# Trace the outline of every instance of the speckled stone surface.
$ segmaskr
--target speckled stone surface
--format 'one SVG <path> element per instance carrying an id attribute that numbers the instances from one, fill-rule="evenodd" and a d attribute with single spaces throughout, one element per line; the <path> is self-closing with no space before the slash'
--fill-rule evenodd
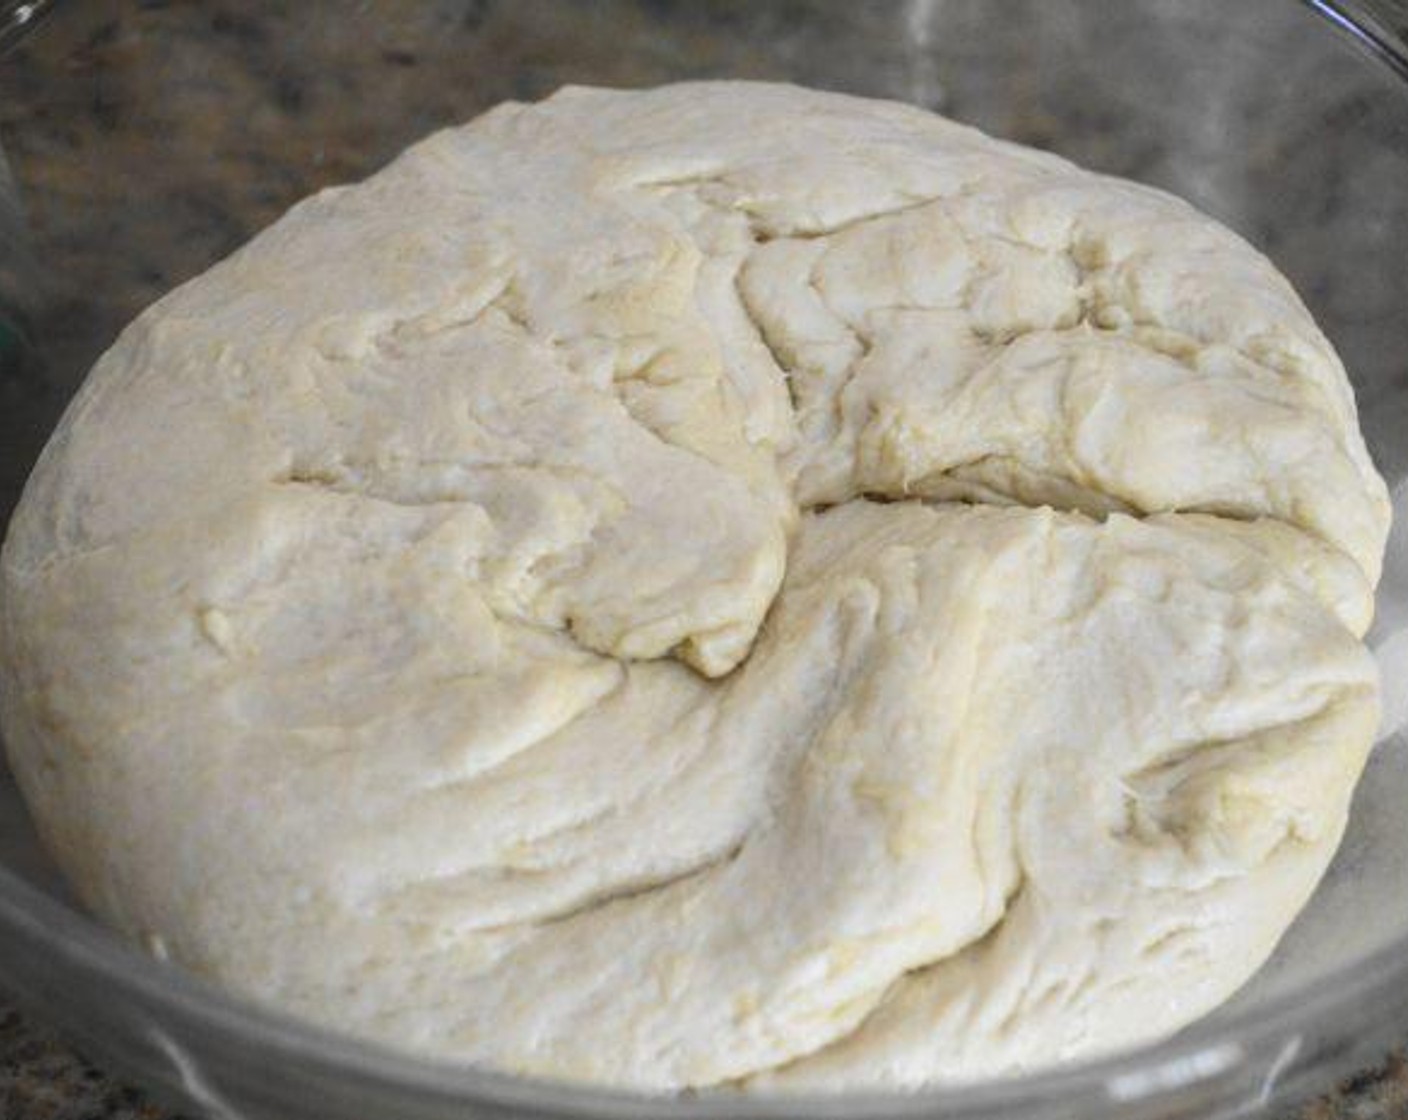
<path id="1" fill-rule="evenodd" d="M 28 1020 L 17 1011 L 0 1002 L 0 1117 L 4 1120 L 177 1120 L 178 1115 L 152 1104 L 142 1091 L 118 1080 L 89 1063 L 52 1032 Z"/>
<path id="2" fill-rule="evenodd" d="M 43 362 L 10 360 L 0 347 L 0 415 L 23 418 L 0 448 L 0 523 L 51 425 L 83 373 L 126 321 L 153 299 L 238 246 L 297 199 L 323 186 L 361 177 L 421 135 L 508 98 L 536 98 L 569 81 L 633 86 L 703 76 L 779 77 L 923 102 L 1023 142 L 1052 145 L 1085 163 L 1170 186 L 1229 221 L 1273 252 L 1323 318 L 1355 322 L 1351 367 L 1403 349 L 1402 299 L 1383 305 L 1383 291 L 1401 291 L 1403 273 L 1335 272 L 1345 238 L 1365 238 L 1365 261 L 1385 230 L 1408 228 L 1408 177 L 1394 164 L 1366 168 L 1358 156 L 1308 141 L 1286 122 L 1306 82 L 1334 86 L 1338 74 L 1298 72 L 1292 51 L 1265 97 L 1248 95 L 1244 83 L 1264 81 L 1257 68 L 1188 76 L 1170 62 L 1168 109 L 1128 103 L 1129 80 L 1116 53 L 1102 75 L 1050 67 L 1062 52 L 1043 49 L 1022 69 L 943 54 L 942 20 L 962 20 L 976 5 L 917 0 L 905 4 L 654 0 L 513 3 L 508 0 L 384 0 L 380 3 L 64 0 L 44 28 L 0 65 L 0 135 L 31 219 L 31 257 L 7 242 L 0 208 L 0 302 L 22 302 L 25 328 L 43 352 Z M 172 1120 L 139 1090 L 111 1077 L 0 996 L 0 1120 Z M 1408 1120 L 1408 1062 L 1401 1054 L 1275 1120 Z M 1402 126 L 1390 104 L 1350 82 L 1335 94 L 1331 134 L 1393 134 Z M 1012 38 L 993 57 L 1017 58 L 1037 0 L 1002 0 L 1012 13 Z M 1150 10 L 1171 38 L 1188 33 L 1191 7 L 1170 0 Z M 1251 59 L 1279 51 L 1285 44 L 1258 40 L 1253 0 L 1238 0 Z M 1127 5 L 1094 3 L 1102 37 L 1129 33 Z M 1361 393 L 1368 424 L 1408 428 L 1405 416 Z M 1280 221 L 1263 222 L 1258 191 L 1286 192 Z M 1078 48 L 1093 32 L 1077 21 L 1063 30 Z M 1224 102 L 1252 108 L 1233 120 L 1215 111 Z M 1103 96 L 1072 99 L 1068 91 L 1093 85 Z M 1348 206 L 1365 219 L 1348 225 L 1335 219 Z M 1293 161 L 1265 138 L 1294 147 Z M 1205 96 L 1205 112 L 1185 103 Z"/>

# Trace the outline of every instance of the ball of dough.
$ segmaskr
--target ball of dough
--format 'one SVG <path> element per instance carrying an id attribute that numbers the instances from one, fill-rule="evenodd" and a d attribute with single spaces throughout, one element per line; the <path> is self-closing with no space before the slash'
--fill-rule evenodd
<path id="1" fill-rule="evenodd" d="M 322 192 L 136 320 L 94 369 L 38 465 L 4 546 L 0 683 L 10 760 L 45 839 L 89 907 L 130 936 L 256 1000 L 396 1046 L 511 1070 L 637 1087 L 911 1087 L 998 1075 L 1165 1035 L 1227 998 L 1268 956 L 1332 856 L 1376 723 L 1376 671 L 1362 644 L 1389 523 L 1385 489 L 1365 452 L 1345 371 L 1286 281 L 1242 240 L 1173 197 L 1004 142 L 910 107 L 776 85 L 706 82 L 631 93 L 572 88 L 429 137 L 361 185 Z"/>

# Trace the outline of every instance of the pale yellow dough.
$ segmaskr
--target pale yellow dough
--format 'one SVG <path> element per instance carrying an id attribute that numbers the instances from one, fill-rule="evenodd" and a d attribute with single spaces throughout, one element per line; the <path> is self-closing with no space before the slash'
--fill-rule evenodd
<path id="1" fill-rule="evenodd" d="M 1345 371 L 1286 281 L 1246 243 L 1177 200 L 902 106 L 767 84 L 703 83 L 630 93 L 574 89 L 431 136 L 362 185 L 324 192 L 142 315 L 98 364 L 36 469 L 3 551 L 0 699 L 12 764 L 44 836 L 88 906 L 129 935 L 259 1001 L 397 1046 L 492 1067 L 637 1087 L 904 1088 L 1004 1074 L 1165 1035 L 1227 998 L 1267 957 L 1334 852 L 1376 724 L 1376 671 L 1362 644 L 1389 521 L 1384 487 L 1365 452 Z"/>

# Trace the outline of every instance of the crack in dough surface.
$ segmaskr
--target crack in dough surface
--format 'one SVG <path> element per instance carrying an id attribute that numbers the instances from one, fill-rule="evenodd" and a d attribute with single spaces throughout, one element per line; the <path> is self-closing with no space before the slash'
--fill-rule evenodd
<path id="1" fill-rule="evenodd" d="M 739 1083 L 750 1089 L 915 1087 L 998 1075 L 1164 1036 L 1227 998 L 1267 957 L 1333 854 L 1377 720 L 1376 670 L 1363 645 L 1388 526 L 1388 498 L 1364 448 L 1345 371 L 1286 281 L 1246 243 L 1181 202 L 900 105 L 757 83 L 701 83 L 633 93 L 568 88 L 539 106 L 509 105 L 421 142 L 367 182 L 311 197 L 233 256 L 148 309 L 99 362 L 38 465 L 4 546 L 0 682 L 10 759 L 43 834 L 89 907 L 133 937 L 251 997 L 396 1046 L 517 1071 L 660 1090 Z"/>

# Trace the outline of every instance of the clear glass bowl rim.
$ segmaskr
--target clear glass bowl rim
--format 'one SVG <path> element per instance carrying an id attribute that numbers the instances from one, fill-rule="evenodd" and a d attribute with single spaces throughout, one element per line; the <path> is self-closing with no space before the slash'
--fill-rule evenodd
<path id="1" fill-rule="evenodd" d="M 1382 1053 L 1408 1030 L 1408 935 L 1373 953 L 1346 963 L 1298 989 L 1281 993 L 1246 1011 L 1195 1024 L 1168 1041 L 1102 1059 L 995 1082 L 908 1095 L 882 1094 L 751 1096 L 717 1094 L 674 1098 L 539 1080 L 423 1060 L 318 1028 L 238 1000 L 204 981 L 128 949 L 86 916 L 54 899 L 7 868 L 0 867 L 0 978 L 17 997 L 44 1017 L 84 1038 L 89 1001 L 97 999 L 162 1024 L 155 1040 L 177 1060 L 183 1039 L 200 1039 L 192 1049 L 203 1055 L 224 1052 L 247 1070 L 294 1070 L 305 1087 L 338 1085 L 339 1096 L 396 1106 L 403 1116 L 463 1116 L 475 1106 L 522 1117 L 677 1118 L 900 1118 L 942 1115 L 956 1120 L 1036 1115 L 1121 1116 L 1137 1101 L 1163 1115 L 1157 1105 L 1238 1065 L 1246 1055 L 1271 1051 L 1312 1024 L 1334 1023 L 1339 1034 L 1354 1038 L 1353 1054 Z M 1408 85 L 1408 49 L 1383 16 L 1391 0 L 1300 0 Z M 172 1061 L 187 1091 L 199 1099 L 205 1080 Z M 36 977 L 11 962 L 44 961 L 43 975 Z M 212 1084 L 209 1103 L 219 1108 L 219 1095 Z M 1081 1102 L 1075 1114 L 1057 1102 Z M 105 1049 L 91 1032 L 85 1039 Z"/>

